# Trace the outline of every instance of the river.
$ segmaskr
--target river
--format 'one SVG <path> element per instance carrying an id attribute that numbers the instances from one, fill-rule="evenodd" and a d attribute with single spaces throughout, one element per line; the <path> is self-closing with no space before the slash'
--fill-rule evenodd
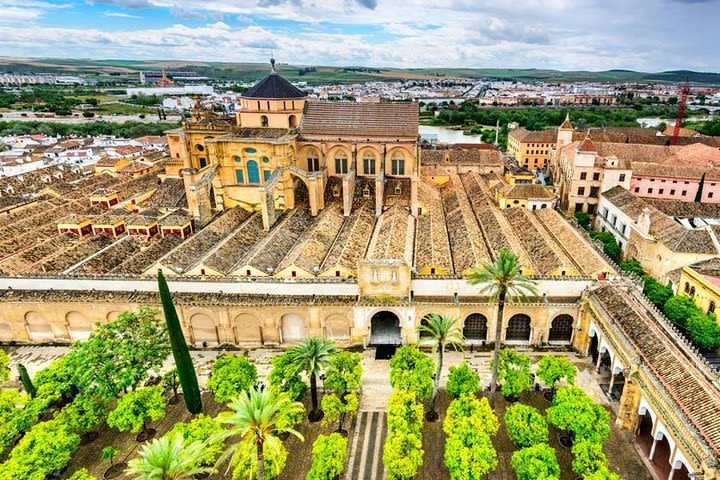
<path id="1" fill-rule="evenodd" d="M 483 143 L 479 134 L 465 135 L 462 130 L 454 130 L 450 128 L 441 126 L 434 126 L 420 125 L 419 130 L 421 137 L 432 136 L 437 136 L 437 142 L 446 144 L 461 143 Z"/>

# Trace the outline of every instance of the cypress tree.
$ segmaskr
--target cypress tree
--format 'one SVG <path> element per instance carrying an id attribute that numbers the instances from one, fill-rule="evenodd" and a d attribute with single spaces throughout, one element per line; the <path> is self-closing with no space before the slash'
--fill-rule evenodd
<path id="1" fill-rule="evenodd" d="M 199 414 L 202 410 L 202 402 L 197 379 L 193 363 L 180 324 L 170 293 L 168 286 L 161 271 L 158 271 L 158 284 L 161 300 L 166 321 L 173 355 L 175 361 L 179 379 L 182 388 L 187 409 L 192 414 Z"/>
<path id="2" fill-rule="evenodd" d="M 697 192 L 695 197 L 694 202 L 700 202 L 702 201 L 702 197 L 704 186 L 705 177 L 705 173 L 703 173 L 700 180 Z"/>
<path id="3" fill-rule="evenodd" d="M 17 368 L 19 373 L 21 382 L 26 392 L 33 398 L 36 396 L 37 389 L 33 384 L 27 371 L 26 367 L 22 364 L 18 364 Z"/>

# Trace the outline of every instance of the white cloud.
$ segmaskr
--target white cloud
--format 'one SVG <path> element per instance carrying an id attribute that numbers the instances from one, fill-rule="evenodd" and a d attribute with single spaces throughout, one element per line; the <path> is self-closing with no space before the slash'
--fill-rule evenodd
<path id="1" fill-rule="evenodd" d="M 361 64 L 382 67 L 525 67 L 602 70 L 612 68 L 651 70 L 686 68 L 720 69 L 720 59 L 713 50 L 720 37 L 713 21 L 720 16 L 718 1 L 687 5 L 688 0 L 655 0 L 662 5 L 648 9 L 647 1 L 603 0 L 486 0 L 273 0 L 96 0 L 92 2 L 130 8 L 139 15 L 143 7 L 164 8 L 179 24 L 159 28 L 139 27 L 110 33 L 81 26 L 27 29 L 22 22 L 40 22 L 46 1 L 0 0 L 0 5 L 13 10 L 0 38 L 0 50 L 4 55 L 168 59 L 245 62 L 265 61 L 271 48 L 280 62 L 333 65 Z M 202 20 L 208 25 L 188 27 L 184 19 Z M 126 12 L 110 16 L 132 16 Z"/>
<path id="2" fill-rule="evenodd" d="M 141 16 L 124 13 L 118 12 L 104 12 L 104 15 L 109 17 L 126 18 L 134 19 L 138 19 L 142 18 Z"/>

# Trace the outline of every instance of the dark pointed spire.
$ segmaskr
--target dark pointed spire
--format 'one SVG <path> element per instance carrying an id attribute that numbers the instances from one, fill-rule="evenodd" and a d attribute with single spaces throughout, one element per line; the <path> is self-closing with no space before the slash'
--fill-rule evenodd
<path id="1" fill-rule="evenodd" d="M 275 61 L 275 60 L 273 55 L 271 51 L 270 61 L 271 67 L 271 74 L 276 74 Z"/>

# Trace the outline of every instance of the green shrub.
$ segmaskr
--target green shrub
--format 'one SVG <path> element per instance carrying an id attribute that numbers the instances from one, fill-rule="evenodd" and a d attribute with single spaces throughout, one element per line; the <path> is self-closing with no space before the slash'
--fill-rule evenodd
<path id="1" fill-rule="evenodd" d="M 428 356 L 423 353 L 414 345 L 406 345 L 397 350 L 390 362 L 390 383 L 393 388 L 416 392 L 418 398 L 423 399 L 429 398 L 432 394 L 434 385 L 433 380 L 435 366 L 433 360 Z"/>
<path id="2" fill-rule="evenodd" d="M 271 387 L 282 392 L 287 392 L 293 401 L 301 401 L 305 395 L 308 388 L 301 375 L 302 371 L 298 366 L 294 364 L 291 357 L 286 352 L 272 359 L 271 362 L 272 367 L 267 379 Z"/>
<path id="3" fill-rule="evenodd" d="M 700 348 L 706 350 L 714 350 L 720 347 L 720 327 L 718 325 L 714 314 L 708 315 L 701 313 L 697 313 L 689 318 L 687 322 L 687 329 L 691 339 Z"/>
<path id="4" fill-rule="evenodd" d="M 475 371 L 471 369 L 467 362 L 463 362 L 458 366 L 449 366 L 449 374 L 446 389 L 449 394 L 456 398 L 464 394 L 476 394 L 480 389 L 480 380 L 479 376 Z"/>
<path id="5" fill-rule="evenodd" d="M 533 378 L 530 368 L 530 361 L 529 356 L 509 349 L 504 349 L 500 351 L 498 363 L 498 379 L 501 383 L 501 393 L 506 397 L 515 398 L 519 398 L 522 393 L 532 388 Z"/>
<path id="6" fill-rule="evenodd" d="M 521 404 L 516 404 L 509 407 L 504 416 L 507 431 L 510 438 L 516 446 L 527 447 L 548 442 L 548 427 L 545 419 L 536 408 Z"/>
<path id="7" fill-rule="evenodd" d="M 463 427 L 457 429 L 453 435 L 449 436 L 445 444 L 444 460 L 450 475 L 450 480 L 484 480 L 485 475 L 497 468 L 498 461 L 496 452 L 489 436 L 485 433 L 472 428 Z"/>
<path id="8" fill-rule="evenodd" d="M 212 367 L 212 371 L 210 377 L 207 382 L 207 389 L 214 393 L 216 401 L 221 404 L 225 404 L 231 401 L 235 398 L 242 392 L 247 390 L 254 386 L 257 381 L 257 368 L 245 357 L 240 355 L 224 354 L 217 358 Z"/>
<path id="9" fill-rule="evenodd" d="M 344 468 L 345 459 L 347 451 L 347 439 L 338 433 L 333 433 L 329 435 L 319 435 L 313 444 L 312 453 L 312 466 L 307 476 L 307 480 L 333 480 L 341 475 Z"/>
<path id="10" fill-rule="evenodd" d="M 204 444 L 202 466 L 213 465 L 218 459 L 223 451 L 223 440 L 213 436 L 224 430 L 224 426 L 215 419 L 203 414 L 199 414 L 187 423 L 177 423 L 167 434 L 168 437 L 179 435 L 183 437 L 185 445 L 189 445 L 194 442 L 200 442 Z"/>
<path id="11" fill-rule="evenodd" d="M 683 328 L 687 328 L 687 323 L 689 318 L 702 313 L 691 298 L 683 295 L 672 295 L 666 302 L 663 308 L 663 311 L 666 317 L 679 327 Z"/>
<path id="12" fill-rule="evenodd" d="M 572 450 L 573 457 L 572 466 L 573 472 L 580 476 L 597 471 L 607 466 L 607 458 L 604 454 L 602 444 L 582 440 L 574 443 Z"/>
<path id="13" fill-rule="evenodd" d="M 85 468 L 82 468 L 74 473 L 68 480 L 96 480 L 95 476 L 90 475 L 89 471 Z"/>
<path id="14" fill-rule="evenodd" d="M 408 480 L 413 478 L 423 463 L 424 452 L 420 434 L 398 431 L 389 434 L 386 438 L 383 450 L 383 462 L 388 480 Z"/>
<path id="15" fill-rule="evenodd" d="M 579 211 L 574 214 L 574 216 L 579 225 L 586 230 L 589 230 L 591 225 L 591 218 L 587 213 L 582 211 Z"/>
<path id="16" fill-rule="evenodd" d="M 555 451 L 548 444 L 540 444 L 522 449 L 513 453 L 511 459 L 511 464 L 516 474 L 517 480 L 558 480 L 560 476 L 560 470 Z"/>
<path id="17" fill-rule="evenodd" d="M 594 472 L 588 473 L 583 476 L 583 480 L 621 480 L 618 474 L 610 471 L 606 466 Z"/>
<path id="18" fill-rule="evenodd" d="M 554 390 L 555 384 L 563 378 L 570 384 L 574 383 L 577 372 L 576 368 L 570 361 L 563 357 L 555 356 L 543 356 L 538 364 L 537 375 L 543 382 Z"/>
<path id="19" fill-rule="evenodd" d="M 610 435 L 610 415 L 605 409 L 598 405 L 578 387 L 572 386 L 564 386 L 559 389 L 553 400 L 553 404 L 546 412 L 548 422 L 559 429 L 573 432 L 577 441 L 587 440 L 592 442 L 601 443 Z"/>
<path id="20" fill-rule="evenodd" d="M 117 403 L 116 407 L 109 415 L 107 421 L 108 426 L 115 427 L 122 432 L 129 431 L 136 433 L 145 428 L 145 423 L 148 419 L 152 421 L 157 421 L 165 416 L 166 401 L 161 386 L 153 386 L 141 388 L 137 390 L 129 392 L 122 396 Z"/>
<path id="21" fill-rule="evenodd" d="M 19 478 L 43 478 L 48 474 L 61 471 L 67 466 L 73 454 L 77 449 L 80 443 L 80 437 L 56 420 L 40 423 L 31 428 L 12 451 L 8 460 L 0 471 L 0 479 Z M 22 471 L 26 476 L 19 475 Z"/>
<path id="22" fill-rule="evenodd" d="M 418 403 L 417 398 L 414 392 L 395 389 L 391 394 L 388 400 L 387 407 L 387 419 L 388 429 L 390 432 L 401 431 L 411 432 L 419 434 L 422 426 L 423 412 L 422 404 Z"/>
<path id="23" fill-rule="evenodd" d="M 454 400 L 450 404 L 447 411 L 443 426 L 444 431 L 450 437 L 460 425 L 468 425 L 480 432 L 484 433 L 491 437 L 495 435 L 499 428 L 499 422 L 492 410 L 487 399 L 483 397 L 479 399 L 473 395 L 465 394 Z"/>

